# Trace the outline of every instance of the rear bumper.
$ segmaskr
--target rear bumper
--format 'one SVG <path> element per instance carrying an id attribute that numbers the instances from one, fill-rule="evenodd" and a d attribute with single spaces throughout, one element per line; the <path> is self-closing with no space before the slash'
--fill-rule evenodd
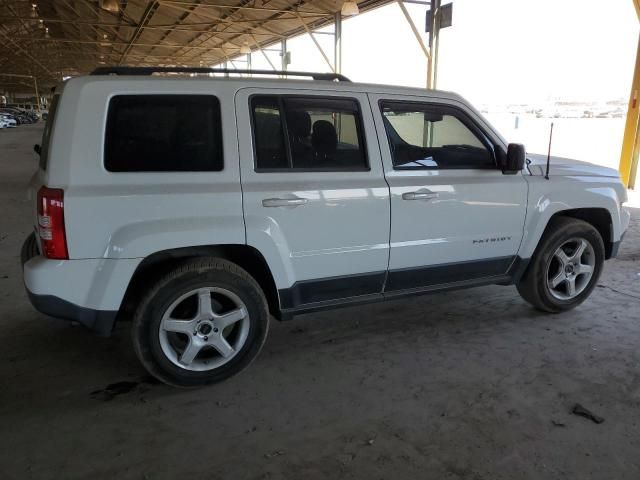
<path id="1" fill-rule="evenodd" d="M 27 292 L 31 303 L 35 309 L 49 316 L 79 323 L 99 335 L 108 337 L 111 333 L 116 319 L 117 311 L 109 311 L 95 310 L 79 306 L 57 297 L 49 295 L 40 295 L 32 293 L 27 288 Z"/>
<path id="2" fill-rule="evenodd" d="M 51 260 L 39 255 L 34 236 L 29 236 L 22 248 L 22 260 L 24 283 L 31 302 L 38 311 L 50 316 L 77 322 L 101 335 L 110 335 L 126 290 L 140 259 L 109 259 Z"/>

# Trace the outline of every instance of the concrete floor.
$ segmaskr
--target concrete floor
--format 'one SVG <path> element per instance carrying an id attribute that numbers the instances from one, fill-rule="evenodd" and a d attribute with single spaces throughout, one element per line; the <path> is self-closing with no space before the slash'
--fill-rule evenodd
<path id="1" fill-rule="evenodd" d="M 0 479 L 172 479 L 176 478 L 295 479 L 353 478 L 374 479 L 636 479 L 640 478 L 640 210 L 635 210 L 633 224 L 617 259 L 608 262 L 600 284 L 590 299 L 575 311 L 556 316 L 538 314 L 520 299 L 514 287 L 487 287 L 309 315 L 287 323 L 274 323 L 262 354 L 247 372 L 222 384 L 198 390 L 176 390 L 149 381 L 131 350 L 128 325 L 123 323 L 111 339 L 98 338 L 77 327 L 40 315 L 29 305 L 22 286 L 18 249 L 31 227 L 30 206 L 25 197 L 25 186 L 36 165 L 30 146 L 39 140 L 41 125 L 0 131 L 0 336 Z M 600 425 L 569 413 L 576 401 L 606 419 Z M 108 384 L 129 381 L 130 391 L 114 396 L 103 391 Z"/>

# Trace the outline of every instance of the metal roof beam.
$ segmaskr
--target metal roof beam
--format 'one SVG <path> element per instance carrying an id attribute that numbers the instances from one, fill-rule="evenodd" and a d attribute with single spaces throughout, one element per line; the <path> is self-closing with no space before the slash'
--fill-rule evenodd
<path id="1" fill-rule="evenodd" d="M 322 47 L 317 40 L 308 26 L 300 16 L 298 16 L 300 22 L 306 31 L 321 54 L 323 58 L 331 70 L 331 71 L 335 73 L 335 68 L 324 51 Z"/>
<path id="2" fill-rule="evenodd" d="M 288 9 L 281 9 L 264 6 L 260 7 L 245 5 L 216 4 L 212 4 L 201 2 L 196 5 L 203 8 L 228 9 L 239 11 L 239 10 L 252 11 L 267 12 L 292 15 L 292 17 L 287 20 L 296 19 L 296 13 Z M 296 11 L 303 16 L 315 17 L 327 15 L 326 13 L 309 10 L 298 10 Z M 180 0 L 161 0 L 161 3 L 185 6 L 195 5 L 194 3 Z"/>
<path id="3" fill-rule="evenodd" d="M 425 45 L 423 40 L 417 28 L 405 6 L 403 0 L 397 0 L 397 4 L 398 4 L 408 23 L 409 24 L 416 39 L 427 59 L 429 59 L 431 55 L 429 50 L 427 46 Z"/>
<path id="4" fill-rule="evenodd" d="M 142 43 L 120 42 L 109 40 L 80 40 L 82 39 L 43 38 L 19 36 L 14 36 L 13 39 L 21 41 L 44 42 L 53 42 L 75 44 L 100 45 L 107 43 L 110 45 L 138 47 L 162 48 L 166 48 L 204 50 L 209 50 L 222 49 L 219 47 L 186 46 L 179 44 L 166 44 Z"/>
<path id="5" fill-rule="evenodd" d="M 137 29 L 137 25 L 110 23 L 97 21 L 69 19 L 38 17 L 46 23 L 69 25 L 84 25 L 98 27 Z M 210 33 L 206 29 L 198 29 L 184 28 L 187 27 L 211 26 L 211 22 L 194 22 L 192 23 L 184 23 L 177 26 L 174 24 L 159 24 L 147 25 L 142 28 L 145 30 L 167 30 L 197 33 Z M 0 21 L 5 20 L 19 20 L 28 21 L 33 20 L 29 17 L 12 16 L 0 15 Z M 244 34 L 247 32 L 240 30 L 225 30 L 218 33 L 239 34 Z M 274 34 L 270 32 L 267 33 L 257 32 L 252 33 L 259 36 L 273 36 Z"/>
<path id="6" fill-rule="evenodd" d="M 149 22 L 159 7 L 159 3 L 157 1 L 153 0 L 147 6 L 130 41 L 126 47 L 118 63 L 120 65 L 125 59 L 127 55 L 131 50 L 135 43 L 138 39 L 143 31 L 143 27 Z"/>
<path id="7" fill-rule="evenodd" d="M 57 79 L 56 75 L 46 66 L 41 62 L 30 54 L 28 51 L 23 48 L 17 43 L 16 43 L 14 39 L 10 37 L 3 32 L 0 31 L 0 35 L 13 45 L 27 57 L 41 68 L 53 79 Z"/>

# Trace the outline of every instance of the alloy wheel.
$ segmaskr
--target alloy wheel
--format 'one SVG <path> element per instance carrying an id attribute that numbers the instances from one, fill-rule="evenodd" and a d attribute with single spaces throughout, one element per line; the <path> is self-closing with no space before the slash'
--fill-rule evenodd
<path id="1" fill-rule="evenodd" d="M 596 259 L 594 249 L 590 242 L 584 238 L 573 238 L 566 241 L 556 249 L 548 264 L 546 278 L 549 291 L 554 298 L 565 301 L 574 299 L 587 288 L 594 274 Z"/>
<path id="2" fill-rule="evenodd" d="M 171 303 L 164 313 L 159 328 L 159 338 L 162 351 L 169 360 L 180 368 L 193 371 L 209 371 L 224 365 L 236 356 L 246 342 L 249 333 L 250 319 L 246 306 L 238 296 L 227 289 L 216 287 L 202 287 L 187 292 Z"/>

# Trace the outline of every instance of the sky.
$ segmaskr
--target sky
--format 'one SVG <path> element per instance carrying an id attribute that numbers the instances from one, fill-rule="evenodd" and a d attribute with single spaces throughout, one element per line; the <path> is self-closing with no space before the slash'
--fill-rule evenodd
<path id="1" fill-rule="evenodd" d="M 477 105 L 501 105 L 511 103 L 540 103 L 559 99 L 592 101 L 628 98 L 639 32 L 637 16 L 631 0 L 453 0 L 453 26 L 441 31 L 437 88 L 458 92 Z M 424 87 L 426 83 L 426 59 L 398 5 L 393 4 L 343 20 L 343 74 L 355 81 Z M 306 33 L 287 42 L 292 57 L 291 70 L 330 71 L 328 66 Z M 426 5 L 406 4 L 426 44 L 427 36 L 424 30 Z M 316 35 L 329 57 L 333 62 L 333 36 Z M 270 68 L 257 51 L 252 58 L 252 68 Z M 278 52 L 267 52 L 275 65 L 280 66 Z"/>

